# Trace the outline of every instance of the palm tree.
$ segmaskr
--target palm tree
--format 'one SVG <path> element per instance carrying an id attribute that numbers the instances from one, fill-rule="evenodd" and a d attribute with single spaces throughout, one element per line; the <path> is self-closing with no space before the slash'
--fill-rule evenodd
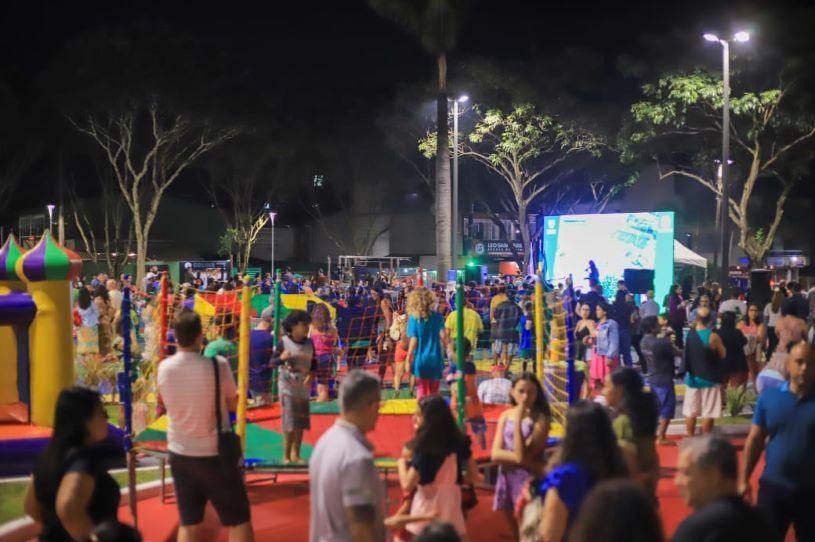
<path id="1" fill-rule="evenodd" d="M 437 271 L 439 280 L 446 280 L 447 270 L 452 266 L 451 241 L 451 205 L 450 156 L 448 136 L 447 69 L 447 55 L 455 46 L 462 17 L 469 0 L 368 0 L 371 7 L 381 15 L 401 24 L 419 39 L 424 49 L 436 57 L 438 82 L 437 113 L 437 145 L 435 173 L 436 177 L 436 239 Z"/>

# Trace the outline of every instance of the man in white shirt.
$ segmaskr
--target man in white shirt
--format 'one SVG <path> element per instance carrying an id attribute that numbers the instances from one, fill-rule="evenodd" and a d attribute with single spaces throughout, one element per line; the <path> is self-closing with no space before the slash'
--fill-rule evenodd
<path id="1" fill-rule="evenodd" d="M 512 381 L 506 377 L 504 365 L 498 364 L 492 368 L 492 378 L 486 380 L 480 383 L 477 389 L 477 395 L 482 404 L 489 405 L 491 404 L 498 405 L 510 404 L 510 394 L 512 387 Z"/>
<path id="2" fill-rule="evenodd" d="M 113 279 L 109 279 L 107 282 L 106 287 L 107 288 L 112 308 L 117 312 L 121 311 L 121 307 L 123 298 L 123 292 L 118 289 L 118 285 L 117 281 Z"/>
<path id="3" fill-rule="evenodd" d="M 659 306 L 654 300 L 655 294 L 653 290 L 649 290 L 646 294 L 646 300 L 642 302 L 639 308 L 639 311 L 641 319 L 644 319 L 648 317 L 657 317 L 659 313 Z"/>
<path id="4" fill-rule="evenodd" d="M 179 542 L 190 542 L 200 539 L 200 529 L 207 501 L 211 502 L 225 527 L 230 529 L 229 538 L 231 542 L 253 542 L 248 499 L 239 464 L 225 467 L 219 456 L 215 396 L 215 365 L 212 359 L 201 356 L 203 337 L 200 317 L 191 310 L 182 310 L 173 323 L 173 327 L 178 348 L 176 354 L 165 359 L 158 366 L 158 389 L 169 419 L 167 441 L 181 524 L 177 538 Z M 221 356 L 214 358 L 217 364 L 220 383 L 218 395 L 221 402 L 222 430 L 230 429 L 228 412 L 237 409 L 237 391 L 228 362 Z"/>
<path id="5" fill-rule="evenodd" d="M 740 292 L 737 288 L 733 288 L 730 292 L 730 298 L 720 304 L 719 310 L 719 314 L 730 312 L 736 313 L 737 317 L 742 317 L 746 315 L 747 307 L 746 301 L 739 300 Z"/>
<path id="6" fill-rule="evenodd" d="M 310 493 L 310 542 L 385 542 L 384 511 L 385 487 L 374 466 L 373 445 L 366 439 L 365 434 L 375 429 L 380 401 L 380 381 L 373 375 L 361 370 L 353 370 L 344 378 L 340 392 L 341 415 L 335 423 L 317 442 L 309 463 Z"/>

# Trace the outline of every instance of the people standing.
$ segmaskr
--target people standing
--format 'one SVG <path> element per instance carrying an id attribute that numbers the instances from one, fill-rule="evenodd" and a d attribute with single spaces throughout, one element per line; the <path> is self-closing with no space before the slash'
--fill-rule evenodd
<path id="1" fill-rule="evenodd" d="M 278 368 L 278 387 L 282 410 L 281 427 L 284 437 L 284 449 L 283 464 L 302 463 L 301 451 L 303 432 L 310 429 L 310 387 L 317 365 L 314 344 L 308 337 L 311 316 L 304 310 L 292 310 L 281 323 L 285 334 L 280 339 L 271 360 L 271 366 Z"/>
<path id="2" fill-rule="evenodd" d="M 590 307 L 588 304 L 581 304 L 579 308 L 579 313 L 580 319 L 574 327 L 575 359 L 575 371 L 576 379 L 575 388 L 578 392 L 580 398 L 587 398 L 589 394 L 587 374 L 592 352 L 592 337 L 595 331 L 595 321 L 591 318 Z"/>
<path id="3" fill-rule="evenodd" d="M 206 358 L 200 354 L 203 344 L 203 332 L 200 317 L 192 311 L 182 310 L 174 320 L 173 327 L 177 344 L 177 352 L 160 363 L 158 370 L 158 392 L 168 414 L 167 446 L 170 453 L 169 461 L 174 481 L 177 505 L 180 517 L 179 542 L 198 541 L 207 502 L 211 502 L 219 516 L 222 524 L 230 529 L 230 540 L 251 542 L 254 538 L 251 525 L 249 503 L 240 465 L 225 463 L 219 453 L 219 440 L 218 427 L 229 429 L 229 411 L 235 411 L 237 406 L 237 390 L 228 362 L 222 357 Z M 221 421 L 217 420 L 216 413 L 220 409 Z M 216 369 L 220 386 L 216 387 Z M 216 403 L 217 395 L 220 407 Z"/>
<path id="4" fill-rule="evenodd" d="M 626 477 L 627 470 L 606 410 L 598 402 L 580 401 L 569 408 L 566 414 L 566 433 L 551 462 L 551 466 L 543 479 L 533 485 L 533 493 L 541 497 L 543 501 L 538 533 L 541 539 L 547 542 L 560 542 L 567 538 L 570 529 L 585 498 L 595 485 L 605 480 Z"/>
<path id="5" fill-rule="evenodd" d="M 675 358 L 679 352 L 669 338 L 658 336 L 659 328 L 656 317 L 649 317 L 642 320 L 644 335 L 641 345 L 643 356 L 649 369 L 648 376 L 648 383 L 658 402 L 658 442 L 663 445 L 669 442 L 666 436 L 669 423 L 674 416 L 676 405 L 676 398 L 674 382 L 675 372 Z"/>
<path id="6" fill-rule="evenodd" d="M 544 463 L 543 453 L 547 444 L 551 419 L 551 410 L 539 381 L 532 373 L 522 373 L 513 380 L 510 394 L 512 407 L 504 411 L 499 418 L 492 446 L 491 460 L 499 464 L 499 468 L 494 497 L 493 510 L 503 512 L 516 538 L 518 534 L 518 526 L 514 513 L 516 503 L 527 482 L 535 475 L 541 474 Z"/>
<path id="7" fill-rule="evenodd" d="M 115 312 L 111 305 L 107 289 L 103 283 L 99 285 L 94 289 L 93 296 L 93 301 L 97 308 L 98 316 L 99 340 L 99 351 L 103 356 L 110 353 L 113 339 L 113 324 L 115 316 Z"/>
<path id="8" fill-rule="evenodd" d="M 643 319 L 650 316 L 656 317 L 659 313 L 659 306 L 654 300 L 655 294 L 653 290 L 649 290 L 646 294 L 646 298 L 641 304 L 639 308 L 640 317 Z"/>
<path id="9" fill-rule="evenodd" d="M 93 301 L 89 290 L 83 286 L 78 290 L 77 303 L 77 312 L 79 316 L 79 327 L 77 331 L 77 343 L 76 352 L 78 356 L 95 355 L 100 353 L 99 340 L 99 310 L 97 306 Z"/>
<path id="10" fill-rule="evenodd" d="M 737 495 L 738 463 L 736 449 L 724 436 L 713 434 L 693 438 L 683 443 L 674 480 L 681 497 L 695 511 L 681 523 L 674 534 L 673 542 L 697 542 L 701 540 L 708 542 L 767 542 L 775 538 L 766 518 Z"/>
<path id="11" fill-rule="evenodd" d="M 336 356 L 338 348 L 338 333 L 336 328 L 332 325 L 330 313 L 327 306 L 323 304 L 317 304 L 312 308 L 309 336 L 313 344 L 316 360 L 317 402 L 323 402 L 328 401 L 334 391 L 336 363 Z"/>
<path id="12" fill-rule="evenodd" d="M 108 292 L 109 297 L 111 306 L 114 310 L 114 314 L 120 312 L 123 298 L 123 292 L 119 289 L 117 281 L 113 279 L 108 279 L 106 282 L 106 288 Z"/>
<path id="13" fill-rule="evenodd" d="M 493 342 L 493 354 L 498 363 L 502 364 L 509 370 L 511 367 L 511 362 L 518 349 L 519 336 L 517 328 L 521 317 L 521 310 L 515 302 L 508 296 L 507 299 L 496 306 L 493 314 L 495 321 L 491 330 L 491 338 Z"/>
<path id="14" fill-rule="evenodd" d="M 753 420 L 745 446 L 744 470 L 741 475 L 739 493 L 745 496 L 751 496 L 751 476 L 766 445 L 765 467 L 759 482 L 757 507 L 770 519 L 778 540 L 783 540 L 790 525 L 794 526 L 797 540 L 801 542 L 815 540 L 815 515 L 811 512 L 815 507 L 815 463 L 812 452 L 815 447 L 815 361 L 815 347 L 803 341 L 794 345 L 787 359 L 788 381 L 778 388 L 765 390 L 759 397 L 754 410 Z"/>
<path id="15" fill-rule="evenodd" d="M 617 293 L 609 316 L 617 323 L 619 347 L 620 356 L 624 365 L 628 367 L 632 366 L 633 362 L 631 354 L 632 341 L 631 326 L 634 307 L 626 302 L 626 290 L 620 288 Z M 622 284 L 617 286 L 624 288 L 625 286 L 624 282 L 620 281 Z"/>
<path id="16" fill-rule="evenodd" d="M 441 315 L 434 308 L 437 302 L 435 295 L 428 289 L 420 286 L 409 295 L 407 303 L 407 312 L 408 316 L 407 335 L 410 340 L 409 344 L 407 362 L 416 378 L 417 394 L 417 399 L 438 393 L 439 384 L 443 374 L 444 361 L 442 351 L 442 345 L 444 326 L 444 321 Z"/>
<path id="17" fill-rule="evenodd" d="M 470 446 L 470 440 L 458 427 L 447 403 L 439 396 L 427 396 L 418 402 L 414 418 L 415 436 L 406 445 L 406 457 L 398 459 L 398 470 L 400 485 L 404 494 L 413 494 L 409 515 L 418 516 L 435 514 L 438 520 L 451 523 L 460 536 L 466 536 L 467 530 L 462 505 L 460 482 L 473 483 L 480 477 Z M 428 525 L 429 521 L 419 521 L 406 524 L 405 530 L 413 536 L 418 534 Z"/>
<path id="18" fill-rule="evenodd" d="M 761 318 L 761 312 L 759 306 L 754 303 L 748 304 L 747 314 L 741 323 L 739 328 L 747 340 L 747 344 L 745 348 L 745 352 L 750 382 L 751 381 L 755 387 L 755 384 L 764 352 L 764 346 L 767 335 L 767 329 Z"/>
<path id="19" fill-rule="evenodd" d="M 385 542 L 384 509 L 385 488 L 374 464 L 373 446 L 364 436 L 375 429 L 378 417 L 380 401 L 380 380 L 362 370 L 351 370 L 344 379 L 340 391 L 340 416 L 331 428 L 322 435 L 316 444 L 309 463 L 310 497 L 310 516 L 309 541 L 314 542 L 351 542 L 364 541 Z"/>
<path id="20" fill-rule="evenodd" d="M 479 314 L 474 309 L 472 304 L 469 300 L 465 300 L 463 312 L 463 337 L 469 341 L 472 349 L 477 348 L 479 334 L 484 330 L 483 322 Z M 445 340 L 447 347 L 448 359 L 455 360 L 455 354 L 457 331 L 457 320 L 458 308 L 450 312 L 445 319 Z"/>
<path id="21" fill-rule="evenodd" d="M 255 327 L 250 334 L 249 365 L 249 388 L 252 394 L 256 406 L 267 405 L 272 402 L 271 393 L 271 374 L 270 361 L 273 349 L 272 324 L 272 312 L 264 311 Z"/>
<path id="22" fill-rule="evenodd" d="M 24 512 L 42 527 L 39 539 L 44 542 L 62 542 L 85 539 L 94 527 L 106 521 L 116 521 L 120 499 L 119 485 L 107 471 L 110 460 L 101 444 L 108 435 L 107 415 L 98 392 L 86 388 L 74 387 L 61 391 L 56 403 L 52 436 L 41 456 L 37 458 L 24 500 Z"/>
<path id="23" fill-rule="evenodd" d="M 656 450 L 655 436 L 658 414 L 656 397 L 649 391 L 644 390 L 642 377 L 635 369 L 628 367 L 618 367 L 606 379 L 602 393 L 613 413 L 612 427 L 625 456 L 628 460 L 629 474 L 640 483 L 654 502 L 656 502 L 656 488 L 659 477 L 659 457 Z"/>
<path id="24" fill-rule="evenodd" d="M 681 349 L 684 345 L 684 340 L 683 331 L 687 319 L 686 312 L 686 303 L 682 296 L 682 287 L 674 283 L 670 288 L 666 303 L 668 312 L 668 316 L 670 327 L 675 331 L 677 344 Z"/>
<path id="25" fill-rule="evenodd" d="M 742 317 L 746 314 L 747 308 L 746 301 L 741 299 L 742 292 L 737 288 L 730 288 L 729 298 L 721 303 L 718 310 L 720 314 L 727 312 L 732 312 L 736 313 L 737 317 Z"/>
<path id="26" fill-rule="evenodd" d="M 684 352 L 685 358 L 684 362 L 686 373 L 685 383 L 686 387 L 683 405 L 683 414 L 686 419 L 686 429 L 688 437 L 695 434 L 697 418 L 702 417 L 702 433 L 708 433 L 712 431 L 716 418 L 721 417 L 722 407 L 722 361 L 727 355 L 720 336 L 712 332 L 709 326 L 710 309 L 699 307 L 695 326 L 689 331 Z"/>
<path id="27" fill-rule="evenodd" d="M 606 303 L 599 303 L 596 308 L 596 316 L 598 320 L 592 339 L 593 346 L 590 373 L 593 389 L 599 392 L 607 375 L 616 368 L 619 363 L 619 331 L 617 323 L 609 318 L 610 308 Z"/>
<path id="28" fill-rule="evenodd" d="M 781 315 L 781 307 L 785 298 L 783 293 L 777 289 L 773 292 L 771 300 L 764 308 L 764 321 L 766 325 L 767 344 L 765 350 L 768 361 L 774 351 L 775 353 L 778 343 L 778 339 L 776 329 L 777 322 Z"/>
<path id="29" fill-rule="evenodd" d="M 720 338 L 724 346 L 726 353 L 722 366 L 722 380 L 724 384 L 736 387 L 743 387 L 748 380 L 749 368 L 745 352 L 748 342 L 741 330 L 736 327 L 736 312 L 726 311 L 721 314 L 721 326 L 715 332 Z"/>

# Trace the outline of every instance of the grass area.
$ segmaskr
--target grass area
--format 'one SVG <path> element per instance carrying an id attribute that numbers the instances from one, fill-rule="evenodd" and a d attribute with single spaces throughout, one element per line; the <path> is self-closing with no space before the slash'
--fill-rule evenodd
<path id="1" fill-rule="evenodd" d="M 18 482 L 0 483 L 0 524 L 8 522 L 23 516 L 23 503 L 27 482 Z M 137 470 L 137 483 L 144 483 L 160 479 L 160 470 L 157 468 L 149 468 Z M 112 475 L 123 489 L 127 487 L 127 472 L 117 472 Z"/>
<path id="2" fill-rule="evenodd" d="M 748 415 L 742 415 L 733 417 L 729 416 L 725 416 L 716 419 L 715 424 L 716 426 L 733 425 L 750 425 L 752 422 L 752 416 Z M 685 424 L 684 419 L 675 419 L 671 421 L 671 425 L 681 425 Z"/>

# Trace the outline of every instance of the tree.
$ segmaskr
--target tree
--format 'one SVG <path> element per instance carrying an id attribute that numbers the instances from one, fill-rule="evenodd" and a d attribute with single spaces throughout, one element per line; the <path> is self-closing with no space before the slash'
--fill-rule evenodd
<path id="1" fill-rule="evenodd" d="M 460 156 L 474 160 L 502 179 L 509 189 L 510 197 L 505 200 L 504 207 L 517 217 L 518 228 L 525 248 L 524 259 L 524 270 L 529 266 L 529 249 L 533 233 L 529 230 L 528 215 L 531 206 L 549 190 L 559 182 L 573 174 L 579 158 L 589 156 L 599 156 L 605 144 L 603 139 L 595 133 L 577 126 L 568 124 L 548 115 L 538 113 L 531 104 L 518 105 L 507 114 L 498 109 L 492 109 L 483 114 L 476 108 L 478 120 L 473 130 L 460 144 Z M 420 142 L 420 148 L 427 154 L 433 152 L 436 145 L 435 137 L 431 134 Z"/>
<path id="2" fill-rule="evenodd" d="M 436 165 L 435 169 L 436 185 L 436 236 L 437 276 L 441 279 L 445 277 L 452 264 L 451 243 L 451 205 L 450 158 L 448 140 L 448 124 L 447 55 L 455 46 L 458 36 L 460 23 L 469 1 L 465 0 L 369 0 L 371 6 L 383 16 L 401 24 L 419 39 L 424 49 L 436 57 L 438 87 L 437 110 Z"/>
<path id="3" fill-rule="evenodd" d="M 250 255 L 260 233 L 269 221 L 269 211 L 268 204 L 284 184 L 283 171 L 291 150 L 278 145 L 260 142 L 257 138 L 253 141 L 242 141 L 236 140 L 215 160 L 209 160 L 206 165 L 210 177 L 208 190 L 213 203 L 221 212 L 227 224 L 227 229 L 222 240 L 222 249 L 234 258 L 237 267 L 243 274 L 249 265 Z"/>
<path id="4" fill-rule="evenodd" d="M 127 204 L 118 188 L 105 158 L 93 160 L 97 174 L 100 199 L 91 201 L 78 198 L 74 183 L 63 182 L 67 187 L 68 213 L 88 255 L 93 263 L 97 263 L 101 254 L 111 276 L 117 277 L 130 257 L 134 235 L 134 222 L 126 220 Z M 100 238 L 99 226 L 101 222 L 102 229 Z"/>
<path id="5" fill-rule="evenodd" d="M 739 245 L 754 265 L 761 265 L 773 243 L 784 214 L 784 208 L 792 190 L 809 169 L 815 135 L 815 118 L 805 107 L 793 84 L 781 78 L 779 85 L 736 93 L 730 97 L 731 115 L 730 131 L 732 164 L 730 170 L 731 193 L 735 195 L 727 203 L 727 215 L 739 232 Z M 622 133 L 621 142 L 626 148 L 622 158 L 630 161 L 642 155 L 669 167 L 660 169 L 660 180 L 674 175 L 698 182 L 721 199 L 721 186 L 716 177 L 715 158 L 719 158 L 722 130 L 722 83 L 719 75 L 697 70 L 693 72 L 671 74 L 641 88 L 645 99 L 631 106 L 631 123 Z M 759 189 L 775 190 L 775 205 L 758 209 Z M 767 224 L 760 218 L 762 211 L 770 210 Z"/>
<path id="6" fill-rule="evenodd" d="M 190 115 L 162 108 L 158 96 L 146 103 L 137 102 L 101 113 L 89 113 L 83 117 L 74 117 L 69 120 L 78 131 L 90 137 L 102 151 L 112 169 L 118 187 L 131 213 L 135 232 L 136 250 L 137 284 L 141 284 L 144 275 L 150 231 L 165 192 L 196 160 L 214 148 L 236 136 L 241 131 L 237 128 L 217 128 L 207 121 L 197 121 Z"/>

